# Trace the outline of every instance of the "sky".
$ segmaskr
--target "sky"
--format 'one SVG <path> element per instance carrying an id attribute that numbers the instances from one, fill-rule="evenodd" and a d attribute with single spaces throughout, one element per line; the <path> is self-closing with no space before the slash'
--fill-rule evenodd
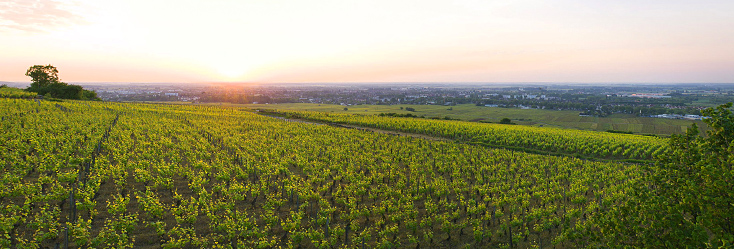
<path id="1" fill-rule="evenodd" d="M 179 82 L 183 83 L 230 82 L 272 83 L 291 82 L 517 82 L 642 83 L 734 83 L 734 6 L 734 0 L 513 0 L 483 0 L 447 1 L 425 0 L 319 0 L 297 1 L 271 0 L 116 0 L 0 0 L 0 81 L 31 81 L 24 73 L 31 65 L 50 64 L 58 68 L 61 80 L 67 82 Z"/>

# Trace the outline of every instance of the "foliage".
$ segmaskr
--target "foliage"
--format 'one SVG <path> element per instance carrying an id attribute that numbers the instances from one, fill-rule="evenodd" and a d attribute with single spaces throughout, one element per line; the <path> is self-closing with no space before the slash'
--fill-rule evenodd
<path id="1" fill-rule="evenodd" d="M 628 160 L 651 160 L 656 155 L 664 154 L 667 147 L 664 140 L 656 137 L 649 137 L 637 135 L 607 133 L 546 127 L 512 126 L 500 124 L 489 124 L 469 122 L 427 119 L 401 118 L 396 115 L 378 115 L 370 116 L 354 114 L 342 114 L 301 111 L 279 111 L 287 116 L 326 122 L 355 125 L 387 130 L 394 130 L 452 139 L 468 143 L 485 145 L 492 147 L 510 148 L 516 150 L 548 154 L 549 153 L 571 155 L 584 158 L 617 159 Z"/>
<path id="2" fill-rule="evenodd" d="M 499 123 L 502 124 L 513 124 L 511 120 L 512 119 L 506 118 L 504 118 L 500 120 Z"/>
<path id="3" fill-rule="evenodd" d="M 357 113 L 365 115 L 378 115 L 382 113 L 412 114 L 428 118 L 435 117 L 443 117 L 449 115 L 453 118 L 466 121 L 492 123 L 497 123 L 502 117 L 507 117 L 519 125 L 566 128 L 571 129 L 604 131 L 609 130 L 629 131 L 638 134 L 645 133 L 663 135 L 667 137 L 671 134 L 683 134 L 692 123 L 697 123 L 703 132 L 706 131 L 703 121 L 697 121 L 678 119 L 639 117 L 633 114 L 626 114 L 616 113 L 606 117 L 581 117 L 578 111 L 567 111 L 543 109 L 497 108 L 469 105 L 452 106 L 453 111 L 448 111 L 444 105 L 354 105 L 349 107 L 351 113 Z M 244 106 L 254 109 L 270 109 L 275 108 L 282 111 L 286 110 L 293 111 L 310 111 L 343 113 L 341 105 L 297 103 L 281 103 L 276 106 L 261 104 L 255 105 L 249 104 Z M 420 110 L 415 112 L 404 111 L 404 107 L 413 107 Z"/>
<path id="4" fill-rule="evenodd" d="M 382 117 L 386 116 L 397 117 L 410 117 L 417 118 L 418 116 L 408 113 L 404 114 L 392 113 L 381 113 L 377 115 Z"/>
<path id="5" fill-rule="evenodd" d="M 623 204 L 606 213 L 600 212 L 594 219 L 595 226 L 590 231 L 599 243 L 609 245 L 625 245 L 639 247 L 669 247 L 674 248 L 697 247 L 731 247 L 734 240 L 734 194 L 733 172 L 734 156 L 734 117 L 730 110 L 732 103 L 704 110 L 703 114 L 708 117 L 705 121 L 710 127 L 706 137 L 699 136 L 697 126 L 693 125 L 685 135 L 674 135 L 670 140 L 670 152 L 660 157 L 657 163 L 646 168 L 646 178 L 634 189 L 633 194 L 621 200 Z"/>
<path id="6" fill-rule="evenodd" d="M 70 247 L 263 248 L 288 247 L 296 248 L 459 247 L 497 248 L 507 244 L 521 249 L 540 246 L 572 247 L 569 243 L 588 222 L 586 218 L 598 212 L 599 203 L 610 203 L 626 193 L 640 176 L 639 165 L 588 161 L 567 157 L 536 155 L 450 142 L 435 141 L 292 121 L 257 115 L 238 108 L 71 101 L 55 102 L 0 98 L 0 163 L 4 173 L 0 179 L 0 231 L 0 244 L 21 247 L 45 248 L 64 243 L 64 229 L 70 230 Z M 413 120 L 392 118 L 399 122 Z"/>
<path id="7" fill-rule="evenodd" d="M 50 65 L 35 65 L 30 67 L 27 71 L 25 75 L 31 77 L 32 81 L 30 88 L 33 89 L 42 89 L 47 87 L 55 83 L 59 83 L 58 72 L 57 68 L 49 64 Z"/>
<path id="8" fill-rule="evenodd" d="M 31 77 L 32 83 L 26 90 L 30 92 L 34 92 L 38 94 L 55 98 L 68 99 L 99 100 L 96 93 L 97 92 L 85 90 L 80 86 L 67 84 L 59 81 L 57 68 L 51 65 L 34 65 L 29 68 L 25 75 Z"/>
<path id="9" fill-rule="evenodd" d="M 9 87 L 5 86 L 7 87 L 0 87 L 0 97 L 9 98 L 32 98 L 37 96 L 37 94 L 32 92 L 27 92 L 17 88 Z"/>
<path id="10" fill-rule="evenodd" d="M 606 130 L 606 132 L 613 133 L 628 134 L 633 134 L 633 132 L 626 131 L 610 130 Z"/>

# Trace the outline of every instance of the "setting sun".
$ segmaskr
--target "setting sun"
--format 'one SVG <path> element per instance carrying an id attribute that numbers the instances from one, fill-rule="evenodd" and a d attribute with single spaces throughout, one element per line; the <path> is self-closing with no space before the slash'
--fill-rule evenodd
<path id="1" fill-rule="evenodd" d="M 214 67 L 219 74 L 219 76 L 222 81 L 248 81 L 245 77 L 248 71 L 247 66 L 239 64 L 229 64 L 225 65 L 218 65 Z"/>
<path id="2" fill-rule="evenodd" d="M 139 0 L 110 2 L 96 1 L 11 0 L 0 4 L 0 80 L 27 81 L 23 73 L 28 65 L 52 63 L 64 68 L 66 80 L 81 82 L 207 82 L 211 81 L 282 82 L 540 82 L 734 82 L 734 50 L 729 49 L 734 40 L 734 31 L 724 28 L 734 23 L 734 1 L 676 1 L 672 3 L 634 2 L 565 1 L 551 2 L 533 0 L 511 1 L 410 1 L 213 1 L 155 2 Z"/>

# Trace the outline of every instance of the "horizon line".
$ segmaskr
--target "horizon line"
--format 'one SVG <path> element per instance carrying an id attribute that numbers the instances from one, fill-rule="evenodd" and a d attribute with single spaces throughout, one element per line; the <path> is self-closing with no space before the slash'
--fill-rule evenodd
<path id="1" fill-rule="evenodd" d="M 368 81 L 340 82 L 266 82 L 218 82 L 214 81 L 210 82 L 136 82 L 88 81 L 71 81 L 64 83 L 75 84 L 220 84 L 241 85 L 245 84 L 254 85 L 281 84 L 559 84 L 582 85 L 607 84 L 616 84 L 620 85 L 629 84 L 659 85 L 664 84 L 671 85 L 694 84 L 734 84 L 734 82 L 580 82 L 528 81 L 506 82 L 494 82 L 472 81 L 461 82 L 441 81 L 431 81 L 427 82 L 413 81 L 376 81 L 372 82 Z M 0 83 L 30 84 L 32 81 L 0 81 Z"/>

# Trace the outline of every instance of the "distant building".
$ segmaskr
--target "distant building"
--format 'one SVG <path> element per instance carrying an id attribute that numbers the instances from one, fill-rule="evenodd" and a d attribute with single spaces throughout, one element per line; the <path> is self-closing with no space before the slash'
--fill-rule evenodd
<path id="1" fill-rule="evenodd" d="M 636 94 L 624 95 L 622 96 L 626 97 L 630 97 L 647 98 L 671 98 L 671 96 L 667 96 L 663 94 L 659 93 L 634 93 Z"/>
<path id="2" fill-rule="evenodd" d="M 657 118 L 676 119 L 696 120 L 701 120 L 707 118 L 699 115 L 695 115 L 687 114 L 689 115 L 671 114 L 660 114 L 658 115 L 652 115 L 651 117 Z"/>

